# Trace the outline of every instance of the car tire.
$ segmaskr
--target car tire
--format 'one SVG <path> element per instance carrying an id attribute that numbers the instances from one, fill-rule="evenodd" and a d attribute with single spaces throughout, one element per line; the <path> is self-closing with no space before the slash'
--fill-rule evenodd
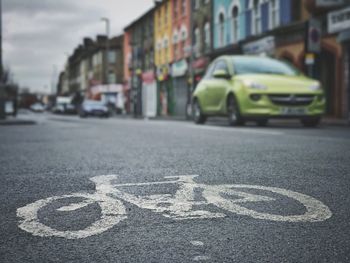
<path id="1" fill-rule="evenodd" d="M 308 118 L 305 118 L 301 119 L 301 122 L 304 127 L 316 127 L 320 124 L 321 120 L 321 118 L 319 117 L 312 117 Z"/>
<path id="2" fill-rule="evenodd" d="M 206 122 L 207 118 L 202 112 L 201 108 L 197 99 L 193 103 L 193 108 L 192 112 L 193 116 L 193 119 L 196 124 L 204 124 Z"/>
<path id="3" fill-rule="evenodd" d="M 259 127 L 266 127 L 269 121 L 268 119 L 259 119 L 261 120 L 257 120 L 256 122 Z"/>
<path id="4" fill-rule="evenodd" d="M 84 111 L 80 111 L 79 113 L 79 117 L 82 118 L 86 118 L 87 116 L 87 115 Z"/>
<path id="5" fill-rule="evenodd" d="M 228 124 L 231 126 L 238 126 L 246 124 L 240 113 L 239 107 L 237 102 L 234 96 L 232 95 L 230 95 L 227 101 L 227 110 Z"/>

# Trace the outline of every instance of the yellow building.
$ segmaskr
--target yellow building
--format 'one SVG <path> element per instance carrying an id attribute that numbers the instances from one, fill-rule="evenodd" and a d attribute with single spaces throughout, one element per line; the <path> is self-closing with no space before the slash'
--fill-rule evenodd
<path id="1" fill-rule="evenodd" d="M 172 0 L 165 0 L 158 4 L 155 10 L 154 23 L 155 44 L 154 48 L 155 52 L 155 65 L 159 68 L 167 67 L 167 65 L 173 61 L 172 35 Z"/>

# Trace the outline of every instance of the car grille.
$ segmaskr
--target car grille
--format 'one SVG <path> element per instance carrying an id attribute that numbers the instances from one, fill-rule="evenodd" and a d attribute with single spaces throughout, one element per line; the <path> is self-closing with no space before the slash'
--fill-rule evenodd
<path id="1" fill-rule="evenodd" d="M 307 106 L 311 104 L 314 101 L 315 97 L 314 95 L 288 94 L 270 94 L 268 96 L 272 103 L 276 105 L 285 106 Z"/>

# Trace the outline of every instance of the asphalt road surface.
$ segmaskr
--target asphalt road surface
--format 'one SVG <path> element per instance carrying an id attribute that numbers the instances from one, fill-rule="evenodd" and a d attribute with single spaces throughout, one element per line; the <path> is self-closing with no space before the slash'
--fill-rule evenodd
<path id="1" fill-rule="evenodd" d="M 197 126 L 189 122 L 132 120 L 128 119 L 92 119 L 47 115 L 30 115 L 38 124 L 29 126 L 0 126 L 0 237 L 0 262 L 262 262 L 350 262 L 350 129 L 343 127 L 322 127 L 315 129 L 306 129 L 294 124 L 274 124 L 266 128 L 259 128 L 252 125 L 241 128 L 228 128 L 224 121 L 215 121 L 203 126 Z"/>

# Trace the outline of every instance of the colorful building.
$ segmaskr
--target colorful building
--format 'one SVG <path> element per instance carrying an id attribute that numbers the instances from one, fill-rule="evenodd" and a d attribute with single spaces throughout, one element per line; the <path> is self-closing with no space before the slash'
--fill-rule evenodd
<path id="1" fill-rule="evenodd" d="M 163 115 L 173 114 L 174 110 L 173 100 L 173 88 L 172 83 L 170 77 L 170 65 L 173 61 L 174 57 L 174 52 L 172 43 L 173 29 L 172 20 L 173 22 L 173 4 L 171 0 L 165 0 L 160 2 L 155 2 L 156 4 L 154 14 L 154 39 L 155 61 L 156 71 L 158 83 L 158 96 L 159 94 L 158 103 L 158 114 Z"/>
<path id="2" fill-rule="evenodd" d="M 213 45 L 212 37 L 213 32 L 213 28 L 212 23 L 213 14 L 212 9 L 214 1 L 206 0 L 196 0 L 192 2 L 191 10 L 192 8 L 191 35 L 192 41 L 191 64 L 190 62 L 191 70 L 191 86 L 193 90 L 204 74 L 207 67 L 210 61 L 210 57 L 212 53 Z"/>
<path id="3" fill-rule="evenodd" d="M 154 71 L 154 12 L 154 8 L 151 8 L 150 10 L 126 27 L 123 31 L 128 32 L 129 44 L 129 54 L 124 54 L 130 58 L 128 58 L 129 64 L 129 74 L 131 90 L 132 111 L 135 117 L 155 117 L 157 113 L 157 92 L 156 81 Z"/>
<path id="4" fill-rule="evenodd" d="M 191 93 L 204 74 L 209 63 L 218 56 L 225 54 L 267 55 L 288 61 L 310 76 L 320 80 L 326 93 L 327 105 L 327 115 L 331 117 L 344 118 L 350 116 L 350 86 L 349 69 L 350 53 L 349 44 L 350 34 L 347 17 L 349 13 L 347 1 L 287 0 L 164 0 L 156 1 L 153 9 L 145 14 L 126 29 L 124 42 L 125 80 L 133 90 L 134 111 L 141 113 L 149 110 L 144 105 L 154 93 L 144 96 L 145 87 L 156 87 L 157 114 L 184 116 L 189 105 Z"/>
<path id="5" fill-rule="evenodd" d="M 247 1 L 243 0 L 217 0 L 213 2 L 213 29 L 214 27 L 213 36 L 213 44 L 214 50 L 224 49 L 226 47 L 230 47 L 232 52 L 233 49 L 237 50 L 239 41 L 245 39 L 247 34 L 246 25 L 246 17 Z"/>

